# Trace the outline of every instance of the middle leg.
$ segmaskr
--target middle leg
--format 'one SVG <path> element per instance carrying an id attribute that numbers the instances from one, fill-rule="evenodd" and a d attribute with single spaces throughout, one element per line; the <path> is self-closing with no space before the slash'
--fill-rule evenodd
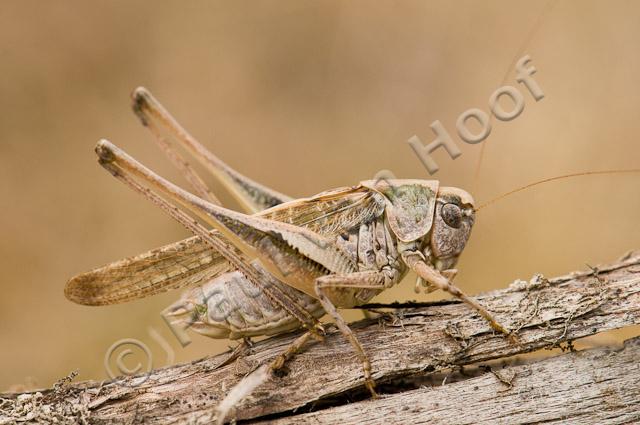
<path id="1" fill-rule="evenodd" d="M 316 293 L 326 313 L 330 315 L 334 320 L 338 328 L 346 339 L 350 342 L 362 364 L 365 382 L 365 385 L 374 398 L 378 395 L 375 390 L 375 383 L 372 378 L 370 361 L 362 346 L 353 332 L 337 310 L 336 306 L 332 303 L 327 294 L 331 289 L 346 288 L 381 289 L 385 288 L 385 274 L 375 271 L 368 271 L 366 272 L 358 272 L 345 275 L 329 275 L 317 278 L 315 287 Z"/>

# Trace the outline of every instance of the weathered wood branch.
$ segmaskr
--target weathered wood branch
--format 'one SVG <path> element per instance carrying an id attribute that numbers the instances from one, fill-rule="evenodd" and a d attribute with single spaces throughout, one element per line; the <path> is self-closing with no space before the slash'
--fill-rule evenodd
<path id="1" fill-rule="evenodd" d="M 276 418 L 279 423 L 418 423 L 469 423 L 495 420 L 510 423 L 550 421 L 572 418 L 582 423 L 599 422 L 621 423 L 640 420 L 640 371 L 637 360 L 640 350 L 637 340 L 616 351 L 600 349 L 569 354 L 526 365 L 511 366 L 494 373 L 477 368 L 472 377 L 450 384 L 420 389 L 431 377 L 467 366 L 568 343 L 572 340 L 608 330 L 640 323 L 640 252 L 628 254 L 614 264 L 547 280 L 539 276 L 528 282 L 516 281 L 507 288 L 476 297 L 504 324 L 517 332 L 519 342 L 515 344 L 494 333 L 482 319 L 465 305 L 453 301 L 422 305 L 395 305 L 390 315 L 354 323 L 353 328 L 371 359 L 374 377 L 385 395 L 379 400 L 348 403 L 365 398 L 361 367 L 350 345 L 332 328 L 323 342 L 310 344 L 287 364 L 285 376 L 274 377 L 241 403 L 235 414 L 238 420 L 257 421 Z M 239 380 L 258 365 L 269 361 L 285 349 L 298 334 L 273 337 L 259 343 L 237 360 L 221 367 L 230 354 L 209 357 L 187 364 L 156 370 L 139 386 L 130 386 L 137 378 L 126 378 L 104 383 L 87 382 L 45 391 L 41 395 L 4 395 L 6 401 L 0 401 L 0 422 L 32 412 L 36 418 L 44 407 L 57 414 L 85 418 L 92 423 L 209 423 L 215 414 L 213 409 Z"/>
<path id="2" fill-rule="evenodd" d="M 609 347 L 569 353 L 527 365 L 507 367 L 459 382 L 397 393 L 373 400 L 354 403 L 268 422 L 274 425 L 295 424 L 301 425 L 308 424 L 415 424 L 420 423 L 443 424 L 516 423 L 520 424 L 545 423 L 626 424 L 640 423 L 640 336 L 625 342 L 624 347 L 615 349 Z"/>

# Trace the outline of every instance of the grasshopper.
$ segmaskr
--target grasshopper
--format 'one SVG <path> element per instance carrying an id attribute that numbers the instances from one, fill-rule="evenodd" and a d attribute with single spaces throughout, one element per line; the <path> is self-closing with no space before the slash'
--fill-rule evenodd
<path id="1" fill-rule="evenodd" d="M 328 314 L 353 347 L 362 365 L 364 385 L 376 396 L 370 361 L 356 337 L 337 310 L 362 305 L 384 290 L 398 284 L 410 269 L 418 275 L 417 289 L 446 291 L 475 309 L 493 329 L 517 341 L 481 304 L 466 295 L 452 283 L 456 273 L 455 266 L 469 238 L 477 209 L 471 195 L 462 189 L 442 186 L 436 180 L 366 180 L 354 186 L 330 190 L 307 198 L 293 199 L 254 181 L 228 166 L 189 134 L 145 88 L 137 88 L 132 95 L 134 112 L 153 134 L 158 145 L 185 177 L 195 193 L 191 193 L 160 177 L 110 142 L 102 139 L 96 146 L 99 163 L 119 180 L 158 206 L 193 233 L 193 237 L 97 268 L 69 279 L 64 293 L 70 301 L 86 305 L 105 305 L 134 300 L 174 289 L 191 286 L 169 310 L 174 319 L 209 337 L 235 339 L 278 334 L 301 328 L 306 331 L 267 367 L 259 368 L 263 378 L 249 380 L 244 386 L 233 390 L 221 405 L 218 417 L 222 421 L 230 408 L 277 369 L 310 339 L 322 339 L 325 331 L 319 319 Z M 163 135 L 166 131 L 208 169 L 241 204 L 246 212 L 237 212 L 224 208 L 191 166 Z M 210 224 L 214 229 L 206 228 L 200 221 Z"/>

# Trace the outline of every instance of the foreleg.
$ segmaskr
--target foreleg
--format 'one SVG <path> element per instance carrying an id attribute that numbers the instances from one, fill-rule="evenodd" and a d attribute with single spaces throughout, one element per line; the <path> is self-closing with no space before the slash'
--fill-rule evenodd
<path id="1" fill-rule="evenodd" d="M 509 331 L 494 318 L 493 315 L 475 300 L 467 296 L 448 279 L 432 267 L 428 265 L 418 253 L 408 253 L 403 258 L 406 264 L 413 270 L 430 286 L 447 292 L 474 308 L 481 316 L 487 320 L 493 329 L 508 336 L 514 341 L 514 338 Z"/>

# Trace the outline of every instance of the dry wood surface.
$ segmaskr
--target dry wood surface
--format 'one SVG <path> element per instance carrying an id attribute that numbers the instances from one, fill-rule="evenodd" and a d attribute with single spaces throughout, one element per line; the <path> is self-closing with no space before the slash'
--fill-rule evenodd
<path id="1" fill-rule="evenodd" d="M 516 281 L 507 288 L 475 297 L 511 330 L 516 330 L 517 344 L 493 332 L 484 320 L 465 305 L 455 301 L 424 304 L 377 305 L 372 307 L 389 313 L 351 324 L 371 359 L 373 374 L 382 395 L 371 401 L 363 387 L 362 369 L 352 349 L 336 329 L 330 327 L 324 342 L 312 342 L 289 362 L 281 376 L 273 377 L 238 406 L 233 418 L 245 423 L 442 423 L 640 423 L 640 339 L 629 340 L 623 347 L 607 347 L 575 352 L 571 341 L 608 330 L 640 324 L 640 252 L 631 252 L 613 264 L 549 279 L 537 275 L 529 281 Z M 210 423 L 215 417 L 214 408 L 243 376 L 281 353 L 298 334 L 294 333 L 262 340 L 225 366 L 229 353 L 152 371 L 141 385 L 131 385 L 141 379 L 130 377 L 105 382 L 59 383 L 53 388 L 36 393 L 2 394 L 0 400 L 0 424 L 35 422 L 70 421 L 101 424 L 142 423 L 158 424 L 181 423 Z M 517 359 L 513 356 L 545 348 L 561 348 L 568 352 L 549 358 Z"/>

